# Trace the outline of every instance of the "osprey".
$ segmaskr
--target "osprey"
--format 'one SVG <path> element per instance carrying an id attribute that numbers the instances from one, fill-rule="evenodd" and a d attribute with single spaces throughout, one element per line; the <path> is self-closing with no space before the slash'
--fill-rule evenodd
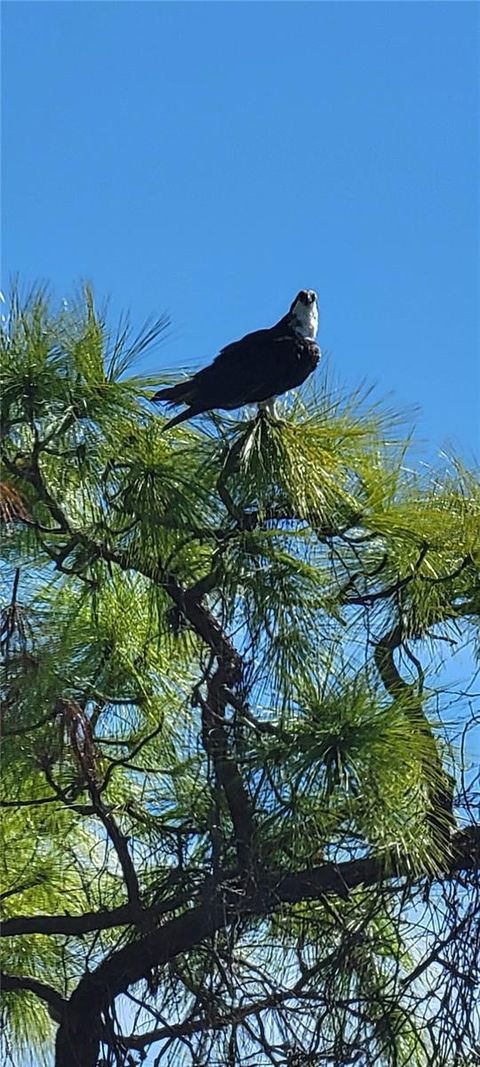
<path id="1" fill-rule="evenodd" d="M 223 348 L 213 362 L 184 382 L 160 390 L 152 398 L 153 402 L 165 402 L 171 405 L 186 404 L 187 408 L 168 422 L 164 430 L 201 413 L 215 409 L 233 409 L 253 403 L 268 406 L 276 397 L 302 384 L 315 369 L 320 357 L 320 349 L 315 342 L 318 326 L 318 295 L 312 290 L 301 290 L 295 298 L 287 314 L 272 327 L 255 331 Z"/>

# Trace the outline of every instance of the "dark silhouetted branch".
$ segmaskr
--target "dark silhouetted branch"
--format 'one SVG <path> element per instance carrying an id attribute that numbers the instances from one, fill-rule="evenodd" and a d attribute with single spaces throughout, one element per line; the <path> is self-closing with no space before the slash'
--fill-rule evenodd
<path id="1" fill-rule="evenodd" d="M 96 1067 L 102 1033 L 102 1016 L 115 997 L 149 974 L 151 970 L 190 950 L 241 916 L 262 916 L 270 913 L 283 904 L 321 898 L 330 894 L 343 896 L 356 887 L 383 884 L 386 879 L 413 877 L 408 857 L 403 862 L 397 854 L 386 854 L 338 864 L 329 863 L 313 869 L 289 874 L 270 874 L 253 890 L 242 894 L 240 885 L 224 885 L 217 898 L 188 911 L 110 956 L 92 973 L 83 978 L 68 1003 L 57 1037 L 57 1052 L 56 1067 Z M 459 871 L 480 869 L 480 827 L 473 827 L 452 836 L 452 859 L 441 876 L 446 879 L 453 879 Z"/>
<path id="2" fill-rule="evenodd" d="M 0 978 L 0 987 L 3 993 L 24 991 L 32 993 L 43 1001 L 47 1003 L 52 1012 L 52 1016 L 58 1023 L 61 1020 L 67 1001 L 52 987 L 34 978 L 27 976 L 12 975 L 1 971 Z"/>

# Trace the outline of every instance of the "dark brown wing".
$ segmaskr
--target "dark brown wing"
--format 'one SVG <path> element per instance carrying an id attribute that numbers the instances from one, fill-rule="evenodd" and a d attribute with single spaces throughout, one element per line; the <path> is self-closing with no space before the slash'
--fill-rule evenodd
<path id="1" fill-rule="evenodd" d="M 203 411 L 213 408 L 235 408 L 246 404 L 262 402 L 300 385 L 316 367 L 320 356 L 320 350 L 312 340 L 299 338 L 291 334 L 275 337 L 269 329 L 248 335 L 240 341 L 232 343 L 222 350 L 213 363 L 195 376 L 191 383 L 195 390 L 191 403 L 200 404 Z"/>
<path id="2" fill-rule="evenodd" d="M 321 351 L 313 340 L 298 337 L 291 333 L 279 334 L 275 328 L 253 332 L 225 347 L 211 364 L 186 381 L 156 394 L 153 400 L 163 400 L 171 404 L 186 403 L 189 409 L 171 422 L 179 422 L 201 412 L 216 409 L 233 409 L 247 404 L 263 402 L 300 385 L 317 366 Z"/>

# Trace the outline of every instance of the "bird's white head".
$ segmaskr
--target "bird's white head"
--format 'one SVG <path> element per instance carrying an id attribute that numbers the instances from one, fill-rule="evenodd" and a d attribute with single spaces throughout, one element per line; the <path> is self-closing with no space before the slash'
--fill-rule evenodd
<path id="1" fill-rule="evenodd" d="M 290 308 L 290 315 L 293 319 L 293 328 L 296 333 L 305 338 L 309 338 L 315 340 L 317 334 L 319 321 L 318 302 L 318 298 L 315 290 L 301 290 L 297 295 Z"/>

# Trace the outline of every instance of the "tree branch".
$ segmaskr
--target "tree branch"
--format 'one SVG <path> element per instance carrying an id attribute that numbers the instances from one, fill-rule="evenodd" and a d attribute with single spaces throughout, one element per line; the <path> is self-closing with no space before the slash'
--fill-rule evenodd
<path id="1" fill-rule="evenodd" d="M 321 961 L 321 963 L 307 970 L 291 988 L 277 989 L 268 996 L 241 1007 L 234 1008 L 229 1014 L 209 1013 L 207 1018 L 194 1019 L 188 1018 L 181 1022 L 136 1035 L 122 1035 L 117 1039 L 122 1047 L 140 1050 L 153 1043 L 174 1037 L 188 1036 L 211 1030 L 218 1030 L 240 1023 L 251 1015 L 258 1015 L 270 1009 L 281 1006 L 291 999 L 315 999 L 318 993 L 314 989 L 305 991 L 304 987 L 308 982 L 317 977 L 320 971 L 325 969 L 334 961 L 339 953 L 335 952 Z"/>
<path id="2" fill-rule="evenodd" d="M 321 898 L 326 895 L 344 895 L 357 886 L 368 886 L 383 883 L 386 878 L 413 877 L 407 856 L 403 861 L 396 854 L 386 854 L 338 864 L 329 863 L 313 869 L 290 874 L 279 873 L 267 876 L 257 888 L 242 893 L 241 885 L 224 883 L 216 899 L 189 910 L 146 936 L 114 953 L 93 972 L 82 979 L 68 1003 L 57 1037 L 57 1052 L 56 1067 L 96 1067 L 102 1032 L 102 1015 L 115 997 L 143 978 L 147 978 L 152 969 L 193 948 L 240 917 L 267 915 L 283 904 Z M 478 870 L 480 866 L 480 827 L 471 827 L 452 836 L 452 860 L 441 876 L 451 880 L 459 870 Z"/>
<path id="3" fill-rule="evenodd" d="M 96 912 L 86 912 L 80 915 L 38 915 L 13 917 L 4 921 L 0 928 L 0 936 L 6 937 L 39 934 L 51 936 L 58 934 L 74 936 L 96 931 L 131 925 L 140 920 L 147 922 L 157 920 L 163 915 L 176 910 L 192 900 L 191 890 L 178 894 L 157 905 L 143 908 L 139 913 L 137 908 L 129 903 L 110 910 L 104 910 Z"/>
<path id="4" fill-rule="evenodd" d="M 0 986 L 3 992 L 13 992 L 24 991 L 32 993 L 47 1003 L 52 1012 L 52 1015 L 58 1023 L 61 1019 L 65 1008 L 68 1002 L 52 987 L 34 978 L 27 976 L 12 975 L 5 972 L 0 972 Z"/>
<path id="5" fill-rule="evenodd" d="M 223 722 L 226 704 L 225 690 L 240 683 L 242 675 L 242 659 L 236 648 L 215 617 L 198 599 L 205 591 L 205 581 L 200 583 L 195 596 L 192 589 L 185 593 L 172 575 L 166 575 L 162 584 L 177 606 L 210 649 L 217 661 L 217 669 L 207 681 L 207 701 L 199 699 L 203 713 L 202 739 L 206 752 L 212 758 L 218 783 L 224 791 L 235 832 L 235 836 L 239 861 L 243 868 L 250 867 L 252 859 L 252 847 L 255 830 L 251 801 L 236 762 L 230 754 L 225 726 Z"/>
<path id="6" fill-rule="evenodd" d="M 190 591 L 183 590 L 173 574 L 166 573 L 161 566 L 133 560 L 128 553 L 109 548 L 81 532 L 74 530 L 67 518 L 50 495 L 43 481 L 37 462 L 29 468 L 16 470 L 17 474 L 22 475 L 33 485 L 63 531 L 68 532 L 73 539 L 89 548 L 96 557 L 117 565 L 124 571 L 135 570 L 164 588 L 174 602 L 179 612 L 186 617 L 195 631 L 205 642 L 217 659 L 218 668 L 210 682 L 208 707 L 213 719 L 204 714 L 204 743 L 214 762 L 218 780 L 225 793 L 236 835 L 240 862 L 245 866 L 250 863 L 254 830 L 250 800 L 237 764 L 228 753 L 228 740 L 221 722 L 225 709 L 225 699 L 221 694 L 222 689 L 234 687 L 241 679 L 243 665 L 240 655 L 218 621 L 200 601 L 205 589 L 205 581 Z M 130 900 L 139 895 L 135 885 L 136 878 L 125 843 L 112 827 L 104 824 L 115 846 L 124 873 Z M 207 588 L 211 588 L 207 578 Z"/>
<path id="7" fill-rule="evenodd" d="M 429 773 L 425 780 L 430 781 L 429 794 L 431 809 L 428 817 L 433 837 L 442 850 L 450 848 L 450 831 L 455 822 L 452 812 L 455 781 L 444 768 L 438 752 L 436 739 L 430 723 L 423 709 L 421 696 L 415 695 L 413 687 L 405 682 L 397 668 L 394 659 L 394 652 L 403 645 L 403 628 L 400 622 L 380 638 L 375 647 L 374 660 L 385 688 L 394 701 L 402 697 L 408 698 L 405 703 L 406 714 L 410 713 L 415 726 L 422 731 L 428 741 L 429 755 Z M 436 771 L 436 780 L 432 785 L 432 770 Z"/>

